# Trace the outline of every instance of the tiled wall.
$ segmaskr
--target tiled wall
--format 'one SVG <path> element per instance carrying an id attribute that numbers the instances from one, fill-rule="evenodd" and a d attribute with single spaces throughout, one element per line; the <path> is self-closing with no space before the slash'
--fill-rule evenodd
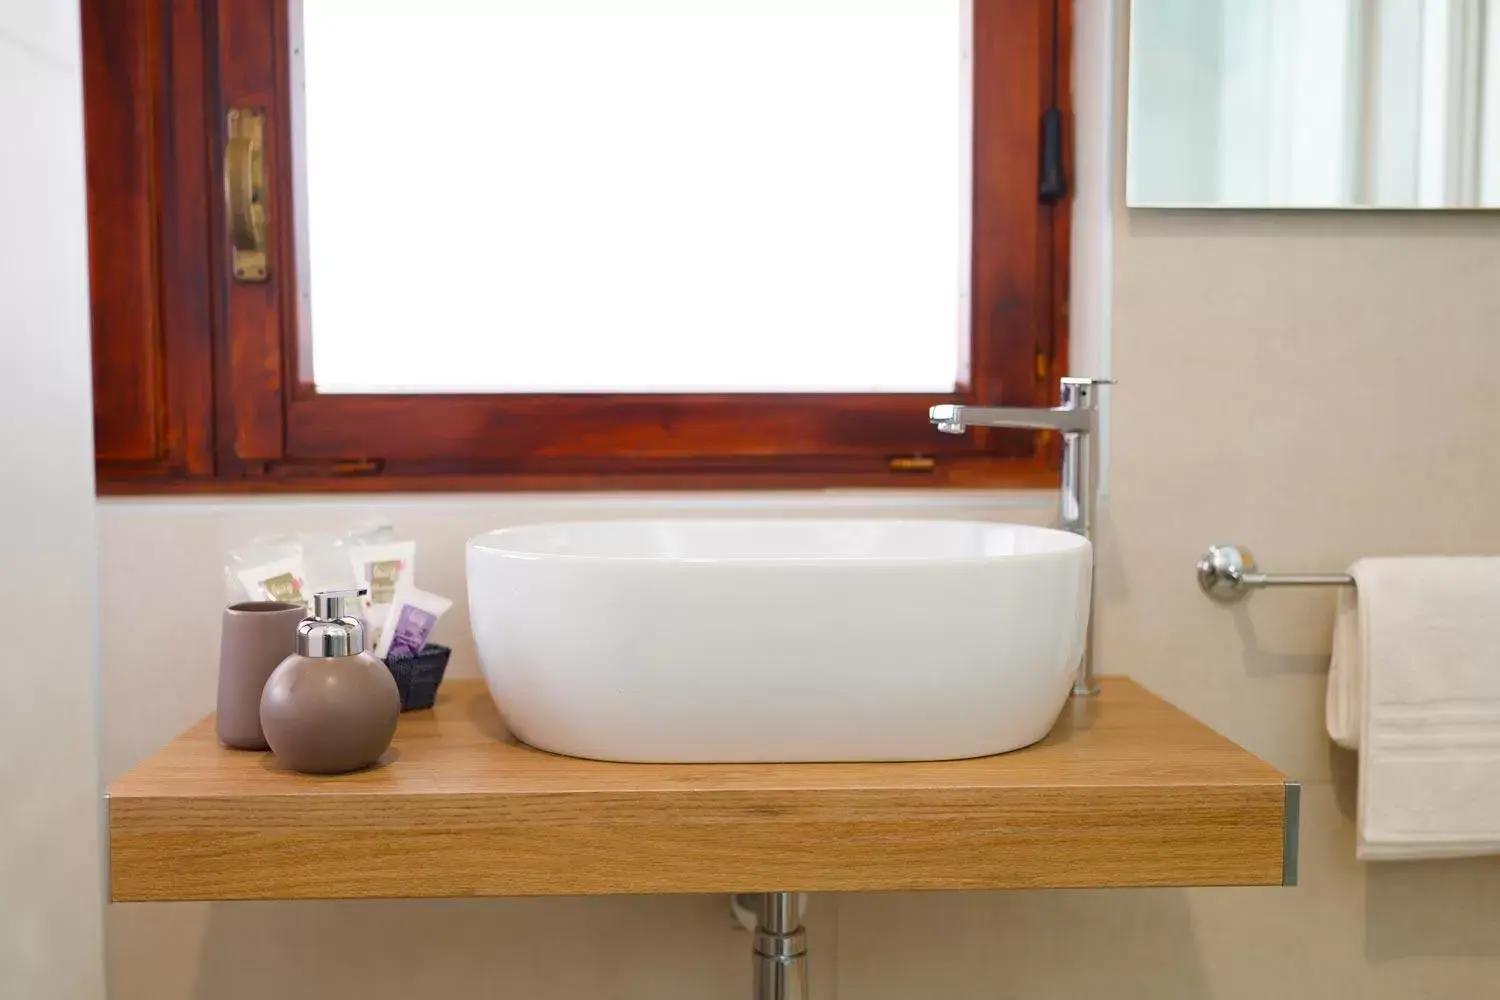
<path id="1" fill-rule="evenodd" d="M 1336 570 L 1361 554 L 1500 550 L 1500 214 L 1140 213 L 1123 209 L 1116 164 L 1123 109 L 1123 0 L 1080 0 L 1079 129 L 1109 127 L 1113 142 L 1079 142 L 1107 172 L 1083 177 L 1077 240 L 1106 239 L 1075 292 L 1078 309 L 1111 322 L 1110 498 L 1101 536 L 1099 659 L 1104 672 L 1130 674 L 1304 782 L 1302 885 L 1294 889 L 1145 890 L 819 897 L 809 918 L 818 1000 L 1136 998 L 1462 1000 L 1500 994 L 1500 861 L 1374 867 L 1353 862 L 1351 756 L 1331 751 L 1320 726 L 1333 596 L 1322 592 L 1266 593 L 1234 611 L 1209 604 L 1196 590 L 1191 564 L 1210 541 L 1244 542 L 1272 569 Z M 395 997 L 742 998 L 748 991 L 748 941 L 730 928 L 720 898 L 409 903 L 161 905 L 112 908 L 111 974 L 117 1000 L 281 1000 Z M 317 503 L 106 502 L 100 505 L 104 767 L 115 775 L 210 707 L 221 550 L 259 531 L 346 523 L 378 509 L 422 540 L 424 585 L 459 594 L 463 537 L 514 521 L 657 510 L 652 498 L 489 498 Z M 719 498 L 681 501 L 679 514 L 736 508 L 901 509 L 907 498 Z M 1047 499 L 965 496 L 912 514 L 1046 519 Z M 442 628 L 463 649 L 465 623 L 457 616 Z"/>

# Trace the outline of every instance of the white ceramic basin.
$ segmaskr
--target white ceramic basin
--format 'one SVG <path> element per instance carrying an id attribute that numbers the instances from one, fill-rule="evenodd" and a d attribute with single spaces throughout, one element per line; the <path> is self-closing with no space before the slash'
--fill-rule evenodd
<path id="1" fill-rule="evenodd" d="M 1082 537 L 1045 528 L 973 522 L 850 520 L 679 520 L 563 523 L 503 529 L 469 541 L 467 559 L 470 616 L 488 688 L 514 735 L 539 748 L 573 756 L 640 762 L 859 761 L 948 759 L 995 754 L 1042 739 L 1060 713 L 1081 655 L 1088 611 L 1092 548 Z"/>

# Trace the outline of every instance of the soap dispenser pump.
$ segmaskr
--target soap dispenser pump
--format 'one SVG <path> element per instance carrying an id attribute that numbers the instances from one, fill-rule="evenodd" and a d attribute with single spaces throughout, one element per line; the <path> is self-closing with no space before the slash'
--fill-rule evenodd
<path id="1" fill-rule="evenodd" d="M 365 590 L 320 591 L 314 595 L 314 613 L 297 627 L 296 652 L 282 661 L 267 681 L 260 704 L 260 718 L 267 742 L 281 764 L 303 773 L 332 774 L 358 770 L 375 764 L 391 743 L 400 710 L 399 690 L 388 666 L 365 650 L 365 627 L 354 613 Z"/>

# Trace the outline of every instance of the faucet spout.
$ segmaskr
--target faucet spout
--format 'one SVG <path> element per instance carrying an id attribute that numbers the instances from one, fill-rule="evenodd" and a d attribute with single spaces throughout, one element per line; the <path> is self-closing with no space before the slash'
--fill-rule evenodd
<path id="1" fill-rule="evenodd" d="M 940 431 L 947 433 L 962 433 L 969 427 L 1009 428 L 1064 431 L 1090 431 L 1095 409 L 1052 408 L 984 407 L 944 404 L 930 408 L 930 418 Z"/>
<path id="2" fill-rule="evenodd" d="M 1097 498 L 1097 452 L 1093 445 L 1098 423 L 1098 386 L 1111 383 L 1105 379 L 1063 378 L 1061 389 L 1061 405 L 1054 408 L 984 407 L 950 404 L 934 405 L 929 412 L 930 421 L 943 433 L 960 434 L 970 427 L 1011 428 L 1055 431 L 1062 433 L 1063 441 L 1059 519 L 1061 527 L 1094 541 L 1094 514 Z M 1091 592 L 1085 649 L 1074 684 L 1074 695 L 1090 695 L 1098 692 L 1093 677 L 1093 596 Z"/>

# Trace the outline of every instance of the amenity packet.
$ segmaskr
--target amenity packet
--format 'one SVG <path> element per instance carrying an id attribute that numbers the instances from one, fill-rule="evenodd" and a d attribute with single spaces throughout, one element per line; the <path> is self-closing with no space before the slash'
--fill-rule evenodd
<path id="1" fill-rule="evenodd" d="M 452 600 L 419 590 L 409 584 L 403 586 L 391 605 L 391 612 L 375 648 L 375 655 L 383 659 L 390 657 L 415 656 L 426 645 L 438 621 L 452 606 Z"/>
<path id="2" fill-rule="evenodd" d="M 226 587 L 231 603 L 242 601 L 283 601 L 307 604 L 309 592 L 301 542 L 293 537 L 278 536 L 254 540 L 244 547 L 230 552 L 225 565 Z"/>
<path id="3" fill-rule="evenodd" d="M 416 542 L 408 540 L 358 544 L 349 547 L 348 557 L 357 585 L 366 589 L 368 593 L 364 600 L 363 614 L 370 641 L 378 646 L 388 622 L 392 620 L 392 609 L 399 591 L 404 587 L 414 586 Z"/>

